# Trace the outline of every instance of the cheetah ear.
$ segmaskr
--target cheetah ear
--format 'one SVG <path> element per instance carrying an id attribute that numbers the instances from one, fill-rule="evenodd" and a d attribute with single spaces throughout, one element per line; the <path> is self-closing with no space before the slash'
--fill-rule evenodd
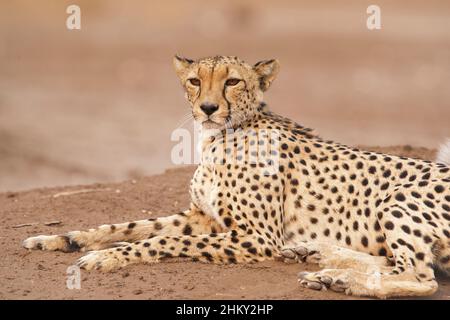
<path id="1" fill-rule="evenodd" d="M 181 77 L 184 73 L 187 68 L 194 62 L 193 60 L 175 55 L 173 59 L 173 64 L 176 72 L 179 77 Z"/>
<path id="2" fill-rule="evenodd" d="M 259 62 L 255 64 L 253 68 L 257 75 L 258 75 L 260 88 L 262 91 L 266 91 L 270 86 L 272 82 L 276 77 L 279 71 L 280 65 L 277 59 L 272 59 L 270 60 L 264 60 Z"/>

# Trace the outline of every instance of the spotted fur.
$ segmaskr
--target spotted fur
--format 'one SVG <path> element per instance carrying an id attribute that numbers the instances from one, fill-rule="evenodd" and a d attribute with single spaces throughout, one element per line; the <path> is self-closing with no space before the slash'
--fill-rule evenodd
<path id="1" fill-rule="evenodd" d="M 429 295 L 437 290 L 433 267 L 450 271 L 450 167 L 444 164 L 365 151 L 322 139 L 307 128 L 269 111 L 263 101 L 263 92 L 269 88 L 279 69 L 277 60 L 265 60 L 252 66 L 235 57 L 218 56 L 196 60 L 174 57 L 174 66 L 184 88 L 195 118 L 208 133 L 203 140 L 203 158 L 192 179 L 190 190 L 192 203 L 189 210 L 165 217 L 103 226 L 86 231 L 77 231 L 58 236 L 38 236 L 24 240 L 24 247 L 32 249 L 72 251 L 93 250 L 77 261 L 82 268 L 109 271 L 135 263 L 152 263 L 179 257 L 214 263 L 238 263 L 262 261 L 278 258 L 319 264 L 323 271 L 299 274 L 301 284 L 312 289 L 330 289 L 350 294 L 380 297 Z M 276 172 L 266 171 L 268 163 L 263 161 L 252 162 L 247 160 L 255 144 L 277 158 Z M 259 132 L 278 132 L 278 140 L 259 136 Z M 225 134 L 230 128 L 235 134 L 230 140 Z M 226 161 L 227 154 L 240 161 Z"/>

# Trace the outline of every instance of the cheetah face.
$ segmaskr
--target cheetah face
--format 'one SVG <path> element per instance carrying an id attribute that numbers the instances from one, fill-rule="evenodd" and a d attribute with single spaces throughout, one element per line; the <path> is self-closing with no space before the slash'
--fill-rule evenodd
<path id="1" fill-rule="evenodd" d="M 252 66 L 235 57 L 221 56 L 200 59 L 196 61 L 175 56 L 173 61 L 176 72 L 186 92 L 186 96 L 191 106 L 194 119 L 206 129 L 221 129 L 234 127 L 256 113 L 263 98 L 263 92 L 267 90 L 279 71 L 279 64 L 277 60 L 263 60 Z"/>

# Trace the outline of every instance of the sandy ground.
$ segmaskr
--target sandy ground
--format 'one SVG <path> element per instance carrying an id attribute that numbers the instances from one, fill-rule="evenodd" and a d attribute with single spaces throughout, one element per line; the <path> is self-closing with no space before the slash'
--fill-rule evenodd
<path id="1" fill-rule="evenodd" d="M 194 167 L 167 170 L 164 174 L 112 184 L 35 189 L 31 191 L 0 193 L 0 243 L 2 247 L 2 258 L 0 262 L 0 299 L 227 299 L 347 299 L 352 298 L 331 292 L 317 292 L 299 287 L 296 281 L 296 274 L 302 270 L 317 270 L 313 265 L 285 264 L 281 262 L 267 262 L 244 265 L 219 266 L 199 263 L 166 263 L 131 266 L 110 274 L 82 272 L 81 290 L 70 290 L 66 288 L 66 270 L 82 253 L 71 253 L 26 251 L 19 246 L 22 240 L 30 235 L 63 233 L 71 230 L 84 229 L 106 223 L 112 223 L 167 215 L 185 208 L 189 204 L 187 189 Z M 369 148 L 371 150 L 426 159 L 434 159 L 435 152 L 429 149 L 405 147 Z M 439 276 L 440 289 L 432 299 L 450 299 L 450 279 Z M 54 197 L 56 193 L 94 188 L 95 192 Z M 56 220 L 61 221 L 60 225 L 46 227 L 43 223 Z M 40 223 L 32 226 L 19 228 L 13 227 L 25 223 Z"/>

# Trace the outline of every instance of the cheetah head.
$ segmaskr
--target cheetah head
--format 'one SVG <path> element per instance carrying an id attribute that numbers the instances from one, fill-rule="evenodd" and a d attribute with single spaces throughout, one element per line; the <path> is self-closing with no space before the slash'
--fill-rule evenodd
<path id="1" fill-rule="evenodd" d="M 279 71 L 279 62 L 273 59 L 261 61 L 252 66 L 235 57 L 223 56 L 211 57 L 195 60 L 175 56 L 173 60 L 175 70 L 186 92 L 186 96 L 191 106 L 194 119 L 206 129 L 220 129 L 234 127 L 257 113 L 263 100 L 263 92 L 268 89 Z"/>

